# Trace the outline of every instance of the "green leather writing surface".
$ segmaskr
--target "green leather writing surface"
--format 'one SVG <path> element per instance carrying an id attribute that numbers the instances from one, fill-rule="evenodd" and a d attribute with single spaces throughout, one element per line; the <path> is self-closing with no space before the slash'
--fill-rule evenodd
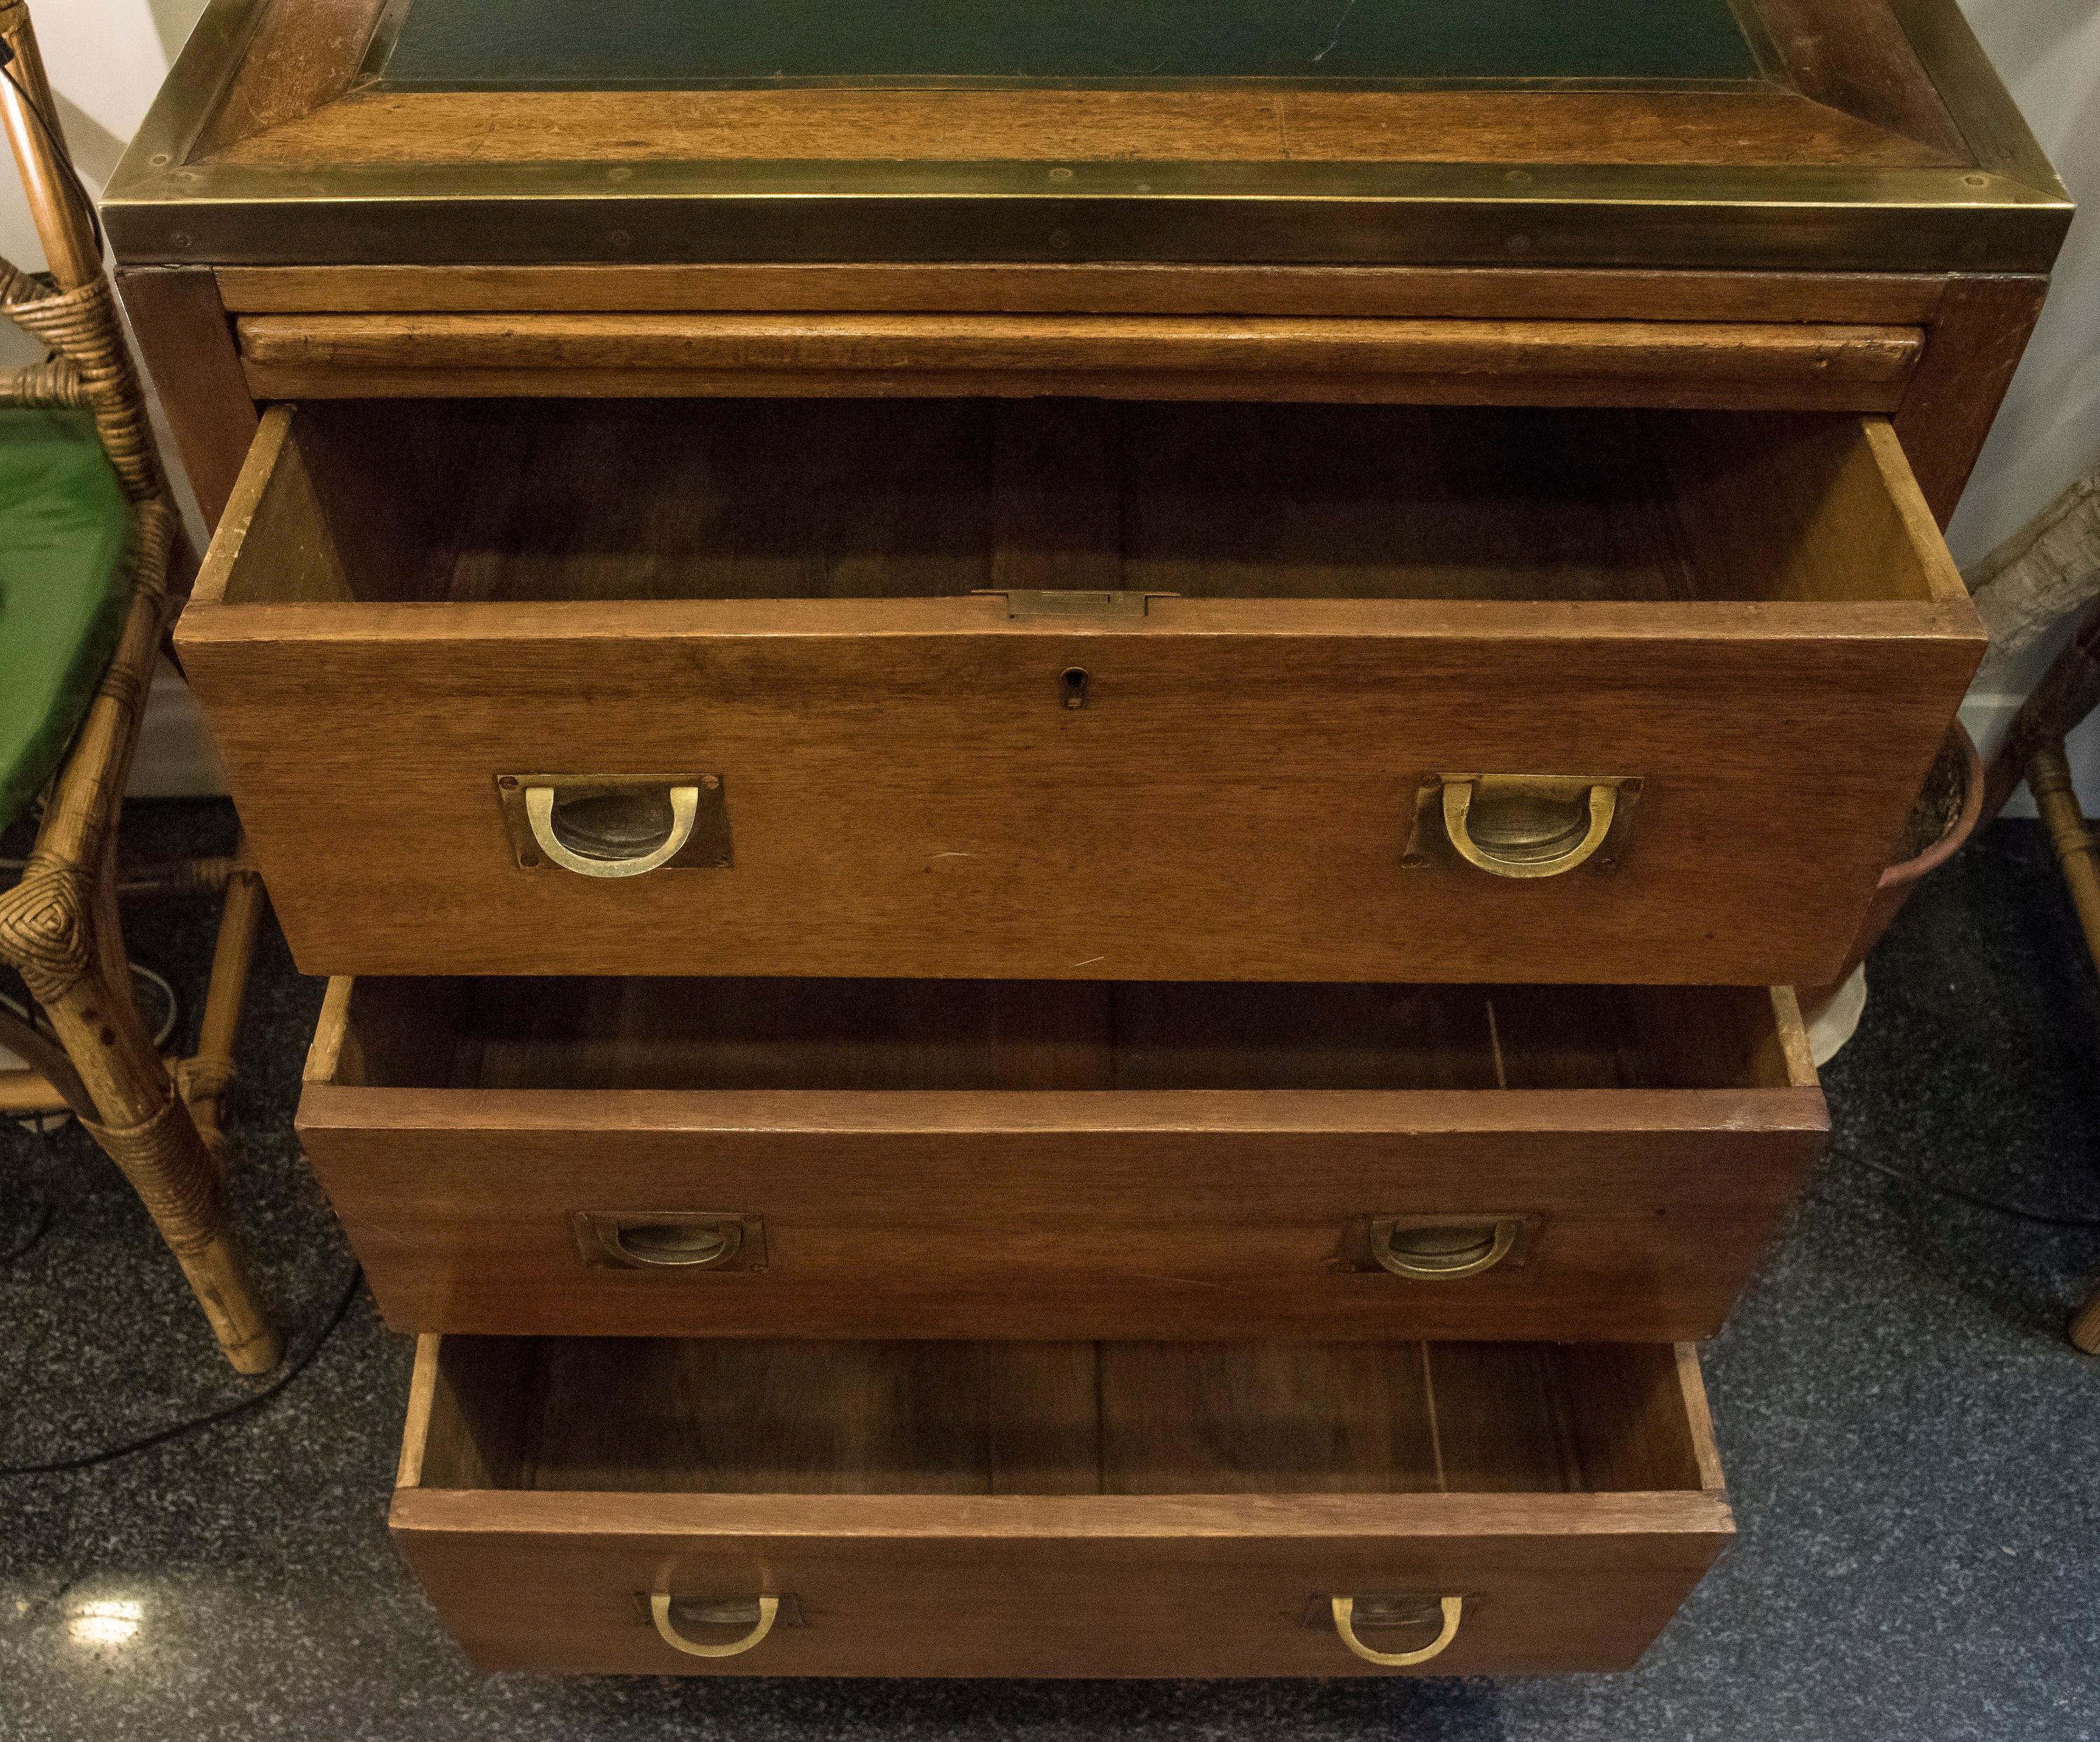
<path id="1" fill-rule="evenodd" d="M 1727 81 L 1755 77 L 1755 61 L 1727 0 L 404 0 L 380 74 L 395 89 L 574 89 L 788 83 L 1142 85 L 1249 79 L 1325 82 L 1586 80 Z"/>

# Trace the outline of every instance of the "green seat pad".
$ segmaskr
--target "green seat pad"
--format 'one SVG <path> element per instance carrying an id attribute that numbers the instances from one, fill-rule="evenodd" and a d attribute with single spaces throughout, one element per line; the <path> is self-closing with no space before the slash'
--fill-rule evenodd
<path id="1" fill-rule="evenodd" d="M 85 413 L 0 409 L 0 828 L 15 820 L 56 770 L 83 718 L 116 648 L 129 595 L 131 518 L 125 493 Z"/>

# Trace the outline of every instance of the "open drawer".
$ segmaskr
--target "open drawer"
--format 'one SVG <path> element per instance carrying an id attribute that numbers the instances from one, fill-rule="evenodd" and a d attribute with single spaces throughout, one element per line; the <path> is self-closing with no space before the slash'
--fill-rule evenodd
<path id="1" fill-rule="evenodd" d="M 950 400 L 572 402 L 316 403 L 268 413 L 177 637 L 296 958 L 307 972 L 1816 983 L 1836 969 L 1984 643 L 1977 620 L 1886 423 L 1848 415 Z"/>
<path id="2" fill-rule="evenodd" d="M 1790 992 L 1734 989 L 674 980 L 339 980 L 330 989 L 310 1061 L 297 1128 L 394 1327 L 426 1331 L 717 1336 L 1524 1338 L 1663 1340 L 1714 1333 L 1751 1272 L 1824 1131 L 1825 1114 Z"/>
<path id="3" fill-rule="evenodd" d="M 1688 1346 L 1488 1344 L 716 1343 L 428 1338 L 420 1344 L 392 1528 L 446 1624 L 485 1669 L 853 1675 L 1310 1676 L 1619 1669 L 1634 1663 L 1695 1585 L 1732 1530 L 1694 1353 Z"/>

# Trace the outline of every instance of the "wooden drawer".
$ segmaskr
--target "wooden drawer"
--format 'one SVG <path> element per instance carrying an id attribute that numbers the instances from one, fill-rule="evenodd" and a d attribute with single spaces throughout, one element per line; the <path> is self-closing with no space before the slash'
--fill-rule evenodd
<path id="1" fill-rule="evenodd" d="M 442 1616 L 477 1665 L 488 1669 L 775 1674 L 1233 1676 L 1608 1670 L 1633 1664 L 1682 1602 L 1732 1531 L 1694 1354 L 1688 1346 L 1388 1343 L 788 1343 L 430 1338 L 420 1346 L 392 1528 Z M 1387 1655 L 1424 1652 L 1455 1620 L 1447 1647 L 1415 1665 L 1375 1665 L 1346 1649 L 1335 1623 L 1334 1598 L 1354 1599 L 1361 1643 Z M 695 1657 L 661 1637 L 651 1613 L 659 1594 L 673 1634 L 718 1650 L 749 1635 L 770 1599 L 774 1625 L 747 1651 Z"/>
<path id="2" fill-rule="evenodd" d="M 325 403 L 269 412 L 178 636 L 296 957 L 309 972 L 835 974 L 1051 978 L 1816 983 L 1836 969 L 1983 644 L 1981 630 L 1888 426 L 1848 414 L 961 401 Z M 664 842 L 685 845 L 663 869 L 617 879 L 562 868 Z"/>
<path id="3" fill-rule="evenodd" d="M 1661 1340 L 1714 1332 L 1753 1268 L 1824 1129 L 1824 1110 L 1789 992 L 1723 989 L 568 979 L 336 981 L 324 1011 L 297 1126 L 393 1326 L 422 1331 L 716 1336 L 1529 1338 Z"/>

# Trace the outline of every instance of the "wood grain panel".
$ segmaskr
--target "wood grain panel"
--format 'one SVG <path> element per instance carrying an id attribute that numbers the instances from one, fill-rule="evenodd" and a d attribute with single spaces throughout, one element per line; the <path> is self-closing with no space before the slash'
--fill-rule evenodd
<path id="1" fill-rule="evenodd" d="M 1929 345 L 1895 416 L 1895 428 L 1926 499 L 1942 527 L 1951 519 L 2041 311 L 2049 281 L 2042 276 L 1969 277 L 1953 281 L 1931 328 Z"/>
<path id="2" fill-rule="evenodd" d="M 215 526 L 233 490 L 257 429 L 256 411 L 236 352 L 231 322 L 219 298 L 214 274 L 205 268 L 143 268 L 119 271 L 114 280 L 134 341 L 166 419 L 181 470 L 189 480 L 206 527 Z"/>

